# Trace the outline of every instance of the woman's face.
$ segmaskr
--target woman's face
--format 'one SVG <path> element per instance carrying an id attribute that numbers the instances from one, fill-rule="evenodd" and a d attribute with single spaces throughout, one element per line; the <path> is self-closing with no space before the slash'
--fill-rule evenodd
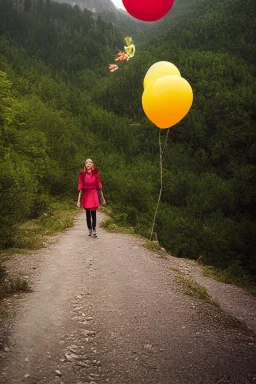
<path id="1" fill-rule="evenodd" d="M 93 166 L 93 162 L 92 161 L 88 161 L 85 163 L 86 169 L 90 171 L 91 170 Z"/>

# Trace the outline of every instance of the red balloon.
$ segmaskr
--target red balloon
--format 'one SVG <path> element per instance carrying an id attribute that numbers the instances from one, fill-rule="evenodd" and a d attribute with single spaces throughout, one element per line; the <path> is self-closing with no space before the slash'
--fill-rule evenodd
<path id="1" fill-rule="evenodd" d="M 145 21 L 155 21 L 160 19 L 166 15 L 173 5 L 174 0 L 122 0 L 124 6 L 129 14 L 135 18 Z"/>

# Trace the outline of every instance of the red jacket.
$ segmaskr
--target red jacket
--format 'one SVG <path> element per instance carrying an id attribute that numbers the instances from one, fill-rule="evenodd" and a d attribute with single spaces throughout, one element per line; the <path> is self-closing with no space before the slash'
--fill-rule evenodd
<path id="1" fill-rule="evenodd" d="M 92 173 L 91 171 L 92 176 L 90 182 L 86 181 L 86 174 L 89 174 L 86 169 L 86 167 L 84 167 L 79 174 L 78 181 L 78 189 L 79 191 L 85 189 L 89 188 L 89 189 L 93 188 L 102 189 L 102 184 L 101 182 L 99 173 L 96 167 L 92 168 Z"/>

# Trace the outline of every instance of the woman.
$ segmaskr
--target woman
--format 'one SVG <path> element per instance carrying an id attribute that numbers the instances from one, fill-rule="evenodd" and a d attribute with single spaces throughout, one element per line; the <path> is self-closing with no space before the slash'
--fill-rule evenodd
<path id="1" fill-rule="evenodd" d="M 89 236 L 97 237 L 96 228 L 96 211 L 100 204 L 98 194 L 98 190 L 102 197 L 102 203 L 104 204 L 106 203 L 102 193 L 102 185 L 99 174 L 97 169 L 90 158 L 85 161 L 85 166 L 79 175 L 78 184 L 79 195 L 78 197 L 77 206 L 80 207 L 82 206 L 86 211 L 86 215 L 87 225 L 89 232 Z"/>

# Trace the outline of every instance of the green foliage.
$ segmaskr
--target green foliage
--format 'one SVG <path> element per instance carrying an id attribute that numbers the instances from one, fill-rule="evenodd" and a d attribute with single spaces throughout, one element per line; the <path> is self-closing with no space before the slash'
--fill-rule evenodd
<path id="1" fill-rule="evenodd" d="M 113 217 L 109 217 L 100 224 L 101 227 L 108 230 L 108 231 L 113 232 L 123 233 L 130 234 L 134 234 L 134 232 L 133 228 L 128 226 L 126 221 L 124 221 L 124 218 L 122 214 Z"/>
<path id="2" fill-rule="evenodd" d="M 222 269 L 216 268 L 212 266 L 206 266 L 204 269 L 204 276 L 210 277 L 227 284 L 234 284 L 243 288 L 246 288 L 252 295 L 256 296 L 256 286 L 253 280 L 252 276 L 245 272 L 244 268 L 242 268 L 239 260 L 236 260 L 231 262 L 231 263 L 226 269 Z"/>
<path id="3" fill-rule="evenodd" d="M 144 246 L 146 248 L 154 252 L 158 252 L 162 249 L 161 248 L 158 242 L 156 241 L 149 241 L 145 243 Z"/>
<path id="4" fill-rule="evenodd" d="M 6 33 L 8 37 L 15 40 L 26 49 L 30 56 L 46 62 L 57 71 L 62 70 L 70 73 L 83 70 L 85 68 L 93 69 L 97 73 L 103 73 L 101 62 L 105 57 L 106 60 L 111 51 L 121 43 L 121 39 L 120 35 L 111 24 L 95 18 L 92 13 L 85 9 L 83 11 L 76 7 L 70 5 L 49 1 L 45 2 L 41 1 L 35 1 L 28 12 L 21 8 L 23 4 L 19 4 L 20 8 L 18 10 L 16 4 L 11 2 L 1 3 L 0 8 L 0 34 Z"/>
<path id="5" fill-rule="evenodd" d="M 33 201 L 35 197 L 36 183 L 35 179 L 31 175 L 27 167 L 19 161 L 17 156 L 13 155 L 13 157 L 9 155 L 4 158 L 0 165 L 0 207 L 1 211 L 0 234 L 0 246 L 8 246 L 12 245 L 12 239 L 15 232 L 14 226 L 16 222 L 23 220 L 23 218 L 28 216 L 33 206 Z"/>
<path id="6" fill-rule="evenodd" d="M 179 279 L 186 294 L 197 298 L 205 301 L 219 308 L 219 304 L 215 301 L 212 298 L 208 293 L 206 289 L 198 284 L 196 281 L 189 277 L 187 277 L 183 274 L 179 274 Z"/>
<path id="7" fill-rule="evenodd" d="M 66 200 L 57 200 L 48 198 L 47 209 L 37 218 L 26 221 L 22 224 L 16 225 L 16 233 L 13 237 L 13 247 L 20 249 L 29 249 L 29 250 L 41 248 L 46 240 L 55 233 L 63 231 L 73 226 L 74 222 L 74 217 L 77 211 L 74 201 Z"/>

